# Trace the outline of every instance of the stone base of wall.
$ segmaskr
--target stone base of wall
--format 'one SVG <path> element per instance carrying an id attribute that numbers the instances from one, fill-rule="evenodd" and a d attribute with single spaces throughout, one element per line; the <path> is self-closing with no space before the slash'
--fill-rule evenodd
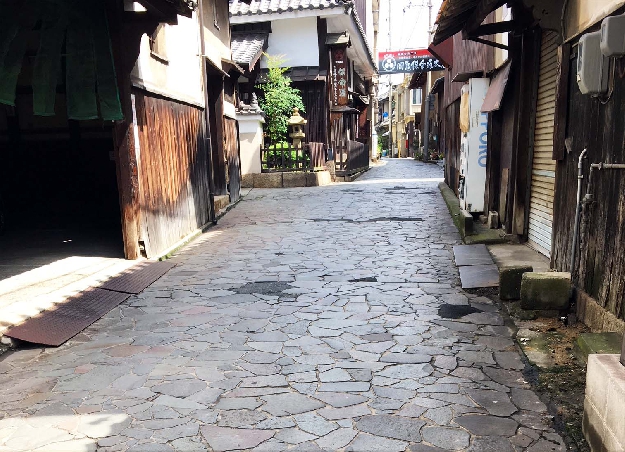
<path id="1" fill-rule="evenodd" d="M 585 436 L 593 452 L 616 452 L 625 450 L 625 392 L 625 367 L 620 363 L 618 354 L 591 354 L 588 358 L 584 412 L 582 428 Z"/>
<path id="2" fill-rule="evenodd" d="M 228 195 L 220 195 L 214 197 L 214 210 L 217 214 L 227 207 L 229 207 L 228 206 L 230 202 L 230 196 Z"/>
<path id="3" fill-rule="evenodd" d="M 332 177 L 330 171 L 318 171 L 316 172 L 279 172 L 271 173 L 249 174 L 242 176 L 242 188 L 284 188 L 305 187 L 324 186 L 332 183 Z"/>
<path id="4" fill-rule="evenodd" d="M 593 298 L 583 291 L 578 288 L 576 299 L 576 309 L 578 319 L 588 326 L 594 332 L 612 332 L 625 333 L 625 321 L 618 318 L 613 314 L 602 307 Z"/>

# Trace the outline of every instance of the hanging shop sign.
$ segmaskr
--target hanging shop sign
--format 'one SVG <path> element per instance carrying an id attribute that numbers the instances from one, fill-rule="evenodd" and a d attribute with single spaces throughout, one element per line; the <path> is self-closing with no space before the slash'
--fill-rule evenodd
<path id="1" fill-rule="evenodd" d="M 441 62 L 436 58 L 426 49 L 420 49 L 416 50 L 392 51 L 384 52 L 380 52 L 378 58 L 378 67 L 380 75 L 390 74 L 424 72 L 444 70 L 445 68 Z"/>
<path id="2" fill-rule="evenodd" d="M 331 52 L 332 62 L 332 98 L 333 106 L 344 106 L 348 104 L 348 79 L 347 62 L 346 47 L 341 46 L 339 47 L 333 47 Z"/>

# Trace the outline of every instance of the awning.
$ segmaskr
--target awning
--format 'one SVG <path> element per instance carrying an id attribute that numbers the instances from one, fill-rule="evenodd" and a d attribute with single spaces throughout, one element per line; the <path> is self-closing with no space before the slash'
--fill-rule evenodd
<path id="1" fill-rule="evenodd" d="M 223 58 L 222 59 L 222 65 L 225 71 L 229 73 L 233 71 L 238 73 L 241 74 L 245 74 L 245 70 L 241 67 L 234 61 L 229 59 Z"/>
<path id="2" fill-rule="evenodd" d="M 480 0 L 444 0 L 440 8 L 436 22 L 436 29 L 432 42 L 433 46 L 439 44 L 451 37 L 462 30 L 466 22 L 472 14 Z"/>
<path id="3" fill-rule="evenodd" d="M 454 50 L 453 36 L 436 45 L 432 44 L 428 48 L 431 54 L 438 58 L 440 62 L 442 62 L 445 67 L 449 68 L 453 66 L 453 48 Z"/>
<path id="4" fill-rule="evenodd" d="M 416 72 L 412 74 L 412 76 L 410 82 L 407 87 L 409 89 L 415 89 L 423 87 L 427 81 L 427 73 L 425 72 Z"/>
<path id="5" fill-rule="evenodd" d="M 439 77 L 434 83 L 430 91 L 431 93 L 435 94 L 443 92 L 444 88 L 444 77 Z"/>
<path id="6" fill-rule="evenodd" d="M 253 31 L 253 32 L 232 32 L 231 44 L 233 60 L 238 64 L 247 66 L 250 71 L 253 68 L 262 55 L 262 53 L 267 47 L 268 37 L 269 33 Z"/>
<path id="7" fill-rule="evenodd" d="M 474 71 L 470 72 L 465 72 L 456 74 L 456 75 L 452 80 L 452 82 L 459 82 L 464 83 L 468 81 L 469 79 L 474 78 L 480 78 L 484 76 L 484 71 Z"/>
<path id="8" fill-rule="evenodd" d="M 336 113 L 347 113 L 360 114 L 361 112 L 357 109 L 352 107 L 346 106 L 336 106 L 338 107 L 333 107 L 331 108 L 331 112 Z"/>
<path id="9" fill-rule="evenodd" d="M 444 0 L 441 6 L 436 22 L 436 30 L 432 41 L 432 45 L 436 46 L 466 28 L 473 29 L 477 28 L 491 12 L 495 10 L 507 2 L 509 0 Z"/>
<path id="10" fill-rule="evenodd" d="M 346 31 L 341 33 L 331 33 L 327 34 L 326 41 L 326 45 L 344 45 L 351 46 L 351 41 L 349 33 Z"/>
<path id="11" fill-rule="evenodd" d="M 511 63 L 508 61 L 498 72 L 492 80 L 481 108 L 481 112 L 491 112 L 497 110 L 501 107 L 501 103 L 509 77 Z"/>

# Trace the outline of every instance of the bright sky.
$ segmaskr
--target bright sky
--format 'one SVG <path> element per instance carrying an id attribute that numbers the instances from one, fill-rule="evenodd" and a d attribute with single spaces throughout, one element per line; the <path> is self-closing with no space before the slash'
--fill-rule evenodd
<path id="1" fill-rule="evenodd" d="M 428 0 L 380 0 L 380 27 L 378 37 L 378 51 L 393 50 L 403 50 L 424 48 L 428 47 Z M 432 0 L 432 26 L 434 25 L 442 0 Z M 389 28 L 389 1 L 391 5 L 391 45 L 389 46 L 388 32 Z M 393 84 L 403 79 L 403 75 L 394 75 Z M 388 77 L 383 77 L 381 81 L 387 81 Z"/>

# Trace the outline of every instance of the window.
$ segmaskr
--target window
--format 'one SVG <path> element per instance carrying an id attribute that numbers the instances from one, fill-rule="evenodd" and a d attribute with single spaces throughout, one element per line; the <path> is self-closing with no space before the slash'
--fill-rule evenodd
<path id="1" fill-rule="evenodd" d="M 256 23 L 240 24 L 232 24 L 230 29 L 234 32 L 243 32 L 254 31 L 265 32 L 272 33 L 271 22 L 254 22 Z"/>
<path id="2" fill-rule="evenodd" d="M 166 63 L 168 62 L 166 40 L 166 36 L 167 24 L 159 24 L 154 32 L 149 39 L 151 55 L 160 61 Z"/>
<path id="3" fill-rule="evenodd" d="M 422 102 L 422 89 L 420 88 L 418 89 L 413 89 L 412 92 L 412 104 L 415 105 L 420 105 Z"/>

